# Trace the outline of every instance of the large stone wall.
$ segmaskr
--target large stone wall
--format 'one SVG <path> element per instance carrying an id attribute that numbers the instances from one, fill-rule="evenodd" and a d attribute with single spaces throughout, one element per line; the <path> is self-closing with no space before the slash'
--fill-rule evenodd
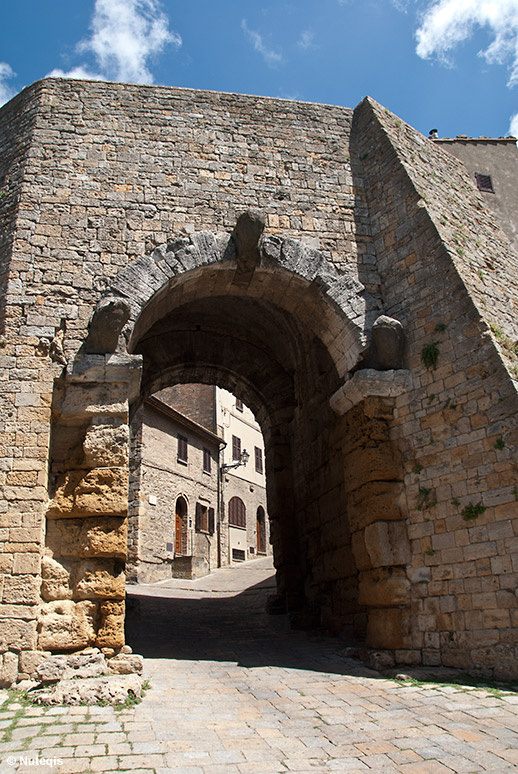
<path id="1" fill-rule="evenodd" d="M 33 670 L 40 648 L 72 649 L 94 643 L 117 648 L 121 642 L 124 603 L 120 577 L 127 510 L 127 435 L 129 403 L 177 382 L 220 383 L 251 406 L 265 431 L 269 514 L 280 590 L 292 610 L 303 607 L 339 631 L 366 636 L 369 646 L 391 648 L 400 662 L 446 663 L 516 675 L 518 616 L 516 418 L 518 265 L 508 241 L 495 225 L 461 163 L 369 99 L 351 109 L 262 98 L 159 87 L 49 80 L 33 85 L 0 112 L 11 188 L 2 256 L 9 276 L 1 357 L 2 411 L 2 612 L 0 636 L 4 683 Z M 406 335 L 405 357 L 390 365 L 371 344 L 373 322 L 383 313 L 402 322 Z M 251 208 L 265 213 L 265 236 L 248 251 L 230 237 L 240 213 Z M 88 336 L 88 322 L 103 296 L 109 299 L 99 311 Z"/>

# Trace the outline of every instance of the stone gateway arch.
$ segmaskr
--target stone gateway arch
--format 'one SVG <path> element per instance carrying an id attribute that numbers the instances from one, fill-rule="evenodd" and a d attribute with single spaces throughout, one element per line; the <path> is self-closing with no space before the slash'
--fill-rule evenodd
<path id="1" fill-rule="evenodd" d="M 265 435 L 269 517 L 277 572 L 278 602 L 298 625 L 322 624 L 338 634 L 390 652 L 397 664 L 447 664 L 502 677 L 518 677 L 518 463 L 517 459 L 518 311 L 518 257 L 459 161 L 368 98 L 355 109 L 182 89 L 49 79 L 27 88 L 0 111 L 0 247 L 3 325 L 0 354 L 2 523 L 0 649 L 3 685 L 33 673 L 45 653 L 80 650 L 91 645 L 116 650 L 124 644 L 125 563 L 135 549 L 136 536 L 128 531 L 129 421 L 141 401 L 159 389 L 182 382 L 218 383 L 248 403 L 260 421 Z"/>

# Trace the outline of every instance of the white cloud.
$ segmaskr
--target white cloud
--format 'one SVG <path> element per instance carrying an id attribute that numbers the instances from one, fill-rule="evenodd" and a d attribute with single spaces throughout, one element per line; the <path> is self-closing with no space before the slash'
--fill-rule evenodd
<path id="1" fill-rule="evenodd" d="M 82 66 L 78 66 L 68 71 L 64 71 L 58 68 L 54 69 L 48 73 L 46 77 L 53 77 L 77 79 L 97 80 L 102 81 L 107 80 L 106 76 L 90 72 Z"/>
<path id="2" fill-rule="evenodd" d="M 90 37 L 80 42 L 77 47 L 78 53 L 93 54 L 99 73 L 93 73 L 87 66 L 81 65 L 65 73 L 61 70 L 54 70 L 48 75 L 53 76 L 139 83 L 153 83 L 153 76 L 148 67 L 148 62 L 154 55 L 159 54 L 168 43 L 178 47 L 182 44 L 180 36 L 168 29 L 168 19 L 161 10 L 157 0 L 96 0 L 91 26 L 92 33 Z"/>
<path id="3" fill-rule="evenodd" d="M 518 84 L 518 0 L 435 0 L 425 13 L 416 34 L 417 44 L 416 53 L 425 60 L 435 55 L 443 62 L 449 62 L 449 54 L 459 43 L 470 38 L 476 27 L 487 27 L 493 39 L 487 49 L 478 53 L 489 62 L 501 64 L 510 63 L 510 76 L 508 85 L 512 86 Z"/>
<path id="4" fill-rule="evenodd" d="M 267 46 L 263 39 L 263 37 L 257 32 L 248 28 L 246 20 L 243 18 L 241 26 L 248 38 L 252 43 L 255 50 L 262 55 L 266 63 L 269 67 L 274 67 L 282 62 L 283 58 L 280 53 Z"/>
<path id="5" fill-rule="evenodd" d="M 314 33 L 310 30 L 306 30 L 302 32 L 302 33 L 297 45 L 302 48 L 305 49 L 315 48 L 314 39 Z"/>
<path id="6" fill-rule="evenodd" d="M 0 106 L 4 104 L 12 98 L 16 94 L 16 90 L 13 89 L 5 82 L 15 76 L 15 74 L 11 67 L 6 63 L 0 61 Z"/>
<path id="7" fill-rule="evenodd" d="M 518 137 L 518 113 L 512 116 L 510 120 L 509 134 L 514 137 Z"/>

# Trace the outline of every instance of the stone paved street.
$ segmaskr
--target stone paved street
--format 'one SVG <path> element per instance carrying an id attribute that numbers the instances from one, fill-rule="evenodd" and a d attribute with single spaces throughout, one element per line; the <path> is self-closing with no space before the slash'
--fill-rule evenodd
<path id="1" fill-rule="evenodd" d="M 518 770 L 518 694 L 486 688 L 387 679 L 342 656 L 344 642 L 288 630 L 284 617 L 264 614 L 264 598 L 273 588 L 272 570 L 267 558 L 233 570 L 226 568 L 198 581 L 172 581 L 129 590 L 128 640 L 145 658 L 145 673 L 152 686 L 140 705 L 120 710 L 109 707 L 24 707 L 3 690 L 0 722 L 3 738 L 0 748 L 0 772 L 24 774 L 39 772 L 130 772 L 136 774 L 302 774 L 306 772 L 433 774 L 489 772 L 496 774 Z"/>

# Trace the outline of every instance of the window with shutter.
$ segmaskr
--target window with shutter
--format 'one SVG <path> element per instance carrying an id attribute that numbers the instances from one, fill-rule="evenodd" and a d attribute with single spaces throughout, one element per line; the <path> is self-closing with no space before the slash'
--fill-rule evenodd
<path id="1" fill-rule="evenodd" d="M 244 404 L 243 403 L 240 399 L 236 399 L 236 409 L 240 411 L 241 412 L 243 412 L 244 408 Z"/>
<path id="2" fill-rule="evenodd" d="M 196 503 L 195 520 L 195 528 L 196 532 L 209 532 L 209 511 L 208 507 L 203 505 L 200 503 Z"/>
<path id="3" fill-rule="evenodd" d="M 229 521 L 229 525 L 244 528 L 246 528 L 246 508 L 244 502 L 238 497 L 236 496 L 231 498 L 228 505 Z"/>
<path id="4" fill-rule="evenodd" d="M 195 514 L 195 529 L 197 532 L 201 531 L 202 511 L 202 506 L 200 503 L 196 503 Z"/>
<path id="5" fill-rule="evenodd" d="M 210 534 L 214 534 L 215 530 L 215 512 L 214 508 L 209 508 L 208 511 L 208 530 Z"/>
<path id="6" fill-rule="evenodd" d="M 188 460 L 188 441 L 187 437 L 179 434 L 178 436 L 177 459 L 178 461 L 186 463 Z"/>
<path id="7" fill-rule="evenodd" d="M 203 471 L 209 473 L 211 472 L 211 454 L 209 449 L 205 448 L 203 450 Z"/>
<path id="8" fill-rule="evenodd" d="M 261 474 L 263 473 L 263 458 L 262 449 L 258 447 L 255 447 L 255 471 Z"/>
<path id="9" fill-rule="evenodd" d="M 239 461 L 241 457 L 241 440 L 239 437 L 232 435 L 232 457 L 233 461 Z"/>

